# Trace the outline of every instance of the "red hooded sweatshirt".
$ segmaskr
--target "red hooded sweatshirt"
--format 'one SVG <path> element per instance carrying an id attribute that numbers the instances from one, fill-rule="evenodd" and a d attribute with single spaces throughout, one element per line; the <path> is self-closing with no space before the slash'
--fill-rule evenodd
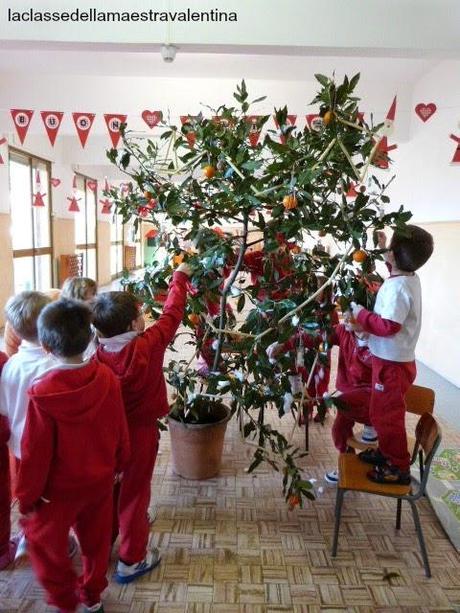
<path id="1" fill-rule="evenodd" d="M 170 286 L 168 296 L 161 315 L 157 322 L 141 334 L 137 336 L 118 352 L 112 352 L 105 350 L 103 346 L 99 346 L 93 359 L 107 365 L 114 372 L 121 384 L 122 393 L 129 427 L 140 426 L 151 426 L 156 424 L 156 420 L 168 414 L 169 410 L 166 385 L 163 373 L 163 365 L 165 352 L 174 337 L 183 317 L 187 295 L 188 277 L 185 273 L 176 271 Z"/>
<path id="2" fill-rule="evenodd" d="M 119 383 L 107 367 L 93 361 L 79 368 L 57 368 L 46 373 L 34 383 L 29 391 L 30 398 L 25 428 L 21 444 L 22 455 L 16 492 L 21 513 L 27 513 L 33 510 L 41 498 L 50 501 L 89 497 L 107 489 L 112 491 L 115 473 L 122 471 L 129 458 L 129 437 Z"/>
<path id="3" fill-rule="evenodd" d="M 6 416 L 0 415 L 0 445 L 4 445 L 8 442 L 10 435 L 8 420 Z M 9 357 L 5 353 L 0 351 L 0 375 L 3 368 Z"/>

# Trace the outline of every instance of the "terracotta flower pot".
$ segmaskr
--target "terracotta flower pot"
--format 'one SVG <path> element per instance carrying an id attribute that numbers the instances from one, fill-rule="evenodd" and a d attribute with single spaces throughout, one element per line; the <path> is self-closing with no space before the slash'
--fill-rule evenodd
<path id="1" fill-rule="evenodd" d="M 186 479 L 199 480 L 209 479 L 216 476 L 220 470 L 225 432 L 231 415 L 230 409 L 224 405 L 220 405 L 217 412 L 214 408 L 213 412 L 217 420 L 211 423 L 195 424 L 185 424 L 169 416 L 168 425 L 170 436 L 173 465 L 173 469 L 176 474 Z"/>

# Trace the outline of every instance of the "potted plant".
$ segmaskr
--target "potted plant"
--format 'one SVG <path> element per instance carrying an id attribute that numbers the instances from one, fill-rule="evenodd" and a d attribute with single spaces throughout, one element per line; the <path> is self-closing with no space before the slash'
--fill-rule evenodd
<path id="1" fill-rule="evenodd" d="M 194 360 L 174 359 L 166 368 L 167 378 L 175 391 L 169 423 L 198 424 L 214 419 L 222 421 L 222 404 L 229 403 L 231 413 L 239 416 L 245 440 L 255 448 L 249 472 L 265 461 L 282 474 L 283 491 L 292 507 L 313 496 L 312 485 L 298 465 L 304 453 L 275 427 L 270 415 L 275 407 L 280 416 L 300 409 L 306 393 L 293 394 L 288 377 L 290 364 L 271 365 L 266 350 L 275 341 L 287 340 L 302 328 L 315 335 L 323 334 L 324 342 L 306 357 L 311 371 L 328 356 L 327 338 L 337 301 L 344 310 L 352 299 L 371 305 L 379 277 L 375 271 L 375 261 L 383 258 L 375 240 L 375 231 L 390 225 L 402 227 L 412 215 L 401 208 L 395 212 L 384 212 L 389 199 L 385 192 L 391 180 L 382 183 L 373 173 L 372 162 L 381 157 L 382 126 L 364 122 L 354 91 L 360 75 L 339 84 L 322 75 L 316 75 L 321 88 L 312 103 L 320 109 L 311 127 L 299 130 L 288 122 L 288 108 L 274 109 L 278 130 L 268 129 L 261 140 L 259 136 L 270 117 L 249 114 L 263 98 L 250 102 L 244 80 L 234 94 L 236 105 L 210 109 L 212 117 L 192 116 L 180 127 L 164 124 L 159 140 L 138 140 L 122 125 L 122 148 L 109 150 L 108 158 L 130 177 L 130 189 L 122 194 L 115 188 L 108 193 L 124 220 L 148 220 L 158 232 L 152 234 L 167 255 L 155 258 L 142 280 L 131 286 L 155 313 L 175 265 L 184 258 L 192 268 L 191 291 L 183 323 L 189 333 L 195 357 L 201 357 L 206 367 L 197 367 Z M 336 247 L 331 255 L 320 240 L 327 240 Z M 302 248 L 306 240 L 312 241 L 313 248 Z M 327 289 L 334 300 L 323 300 Z"/>

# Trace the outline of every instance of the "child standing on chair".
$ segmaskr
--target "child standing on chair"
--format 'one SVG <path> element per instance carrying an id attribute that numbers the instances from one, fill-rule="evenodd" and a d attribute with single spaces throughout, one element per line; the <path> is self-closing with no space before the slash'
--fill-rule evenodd
<path id="1" fill-rule="evenodd" d="M 410 484 L 410 463 L 405 426 L 405 394 L 416 377 L 415 350 L 421 327 L 421 290 L 420 281 L 415 271 L 425 264 L 433 252 L 433 238 L 428 232 L 418 226 L 408 225 L 401 230 L 396 230 L 392 238 L 386 258 L 390 276 L 382 285 L 377 295 L 374 312 L 370 312 L 360 305 L 352 304 L 353 313 L 357 321 L 369 335 L 369 348 L 372 354 L 372 386 L 370 406 L 370 419 L 378 434 L 379 446 L 378 450 L 366 450 L 360 454 L 361 459 L 376 466 L 368 474 L 368 478 L 379 483 Z M 379 247 L 386 248 L 386 237 L 382 231 L 379 235 Z"/>

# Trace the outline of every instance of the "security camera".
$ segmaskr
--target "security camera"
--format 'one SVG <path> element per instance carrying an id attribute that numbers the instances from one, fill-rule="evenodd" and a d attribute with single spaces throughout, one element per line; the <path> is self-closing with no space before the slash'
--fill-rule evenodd
<path id="1" fill-rule="evenodd" d="M 174 45 L 166 44 L 162 46 L 161 50 L 161 54 L 164 61 L 168 63 L 172 63 L 174 60 L 176 55 L 177 49 L 178 48 Z"/>

